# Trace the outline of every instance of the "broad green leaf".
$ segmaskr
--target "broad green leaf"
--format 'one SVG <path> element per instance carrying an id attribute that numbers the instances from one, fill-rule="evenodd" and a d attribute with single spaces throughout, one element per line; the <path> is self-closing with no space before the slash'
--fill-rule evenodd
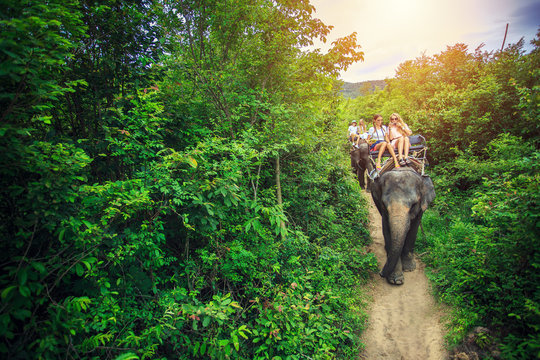
<path id="1" fill-rule="evenodd" d="M 84 269 L 82 265 L 80 264 L 82 263 L 77 263 L 75 266 L 76 274 L 79 276 L 83 276 L 84 272 Z"/>
<path id="2" fill-rule="evenodd" d="M 22 267 L 19 271 L 17 275 L 18 275 L 19 284 L 22 286 L 26 284 L 28 276 L 28 268 L 26 267 Z"/>
<path id="3" fill-rule="evenodd" d="M 10 286 L 6 288 L 2 291 L 1 296 L 2 299 L 5 299 L 13 289 L 17 288 L 17 286 Z"/>
<path id="4" fill-rule="evenodd" d="M 130 353 L 125 353 L 120 355 L 115 358 L 115 360 L 138 360 L 139 358 L 136 354 L 129 352 Z"/>
<path id="5" fill-rule="evenodd" d="M 189 156 L 186 159 L 186 160 L 190 166 L 191 165 L 194 169 L 195 168 L 198 166 L 197 162 L 193 157 Z"/>
<path id="6" fill-rule="evenodd" d="M 29 288 L 25 286 L 19 286 L 19 292 L 22 296 L 27 297 L 29 297 L 31 293 Z"/>
<path id="7" fill-rule="evenodd" d="M 203 323 L 202 321 L 203 327 L 207 327 L 210 323 L 211 317 L 209 316 L 205 316 L 203 319 Z"/>

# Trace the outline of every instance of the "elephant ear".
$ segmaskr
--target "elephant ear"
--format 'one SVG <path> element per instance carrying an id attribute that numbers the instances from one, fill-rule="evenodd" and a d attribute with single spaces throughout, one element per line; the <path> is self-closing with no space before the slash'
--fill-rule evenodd
<path id="1" fill-rule="evenodd" d="M 423 183 L 423 189 L 422 200 L 421 205 L 422 211 L 425 211 L 435 198 L 435 192 L 433 183 L 430 177 L 424 176 L 422 177 Z"/>
<path id="2" fill-rule="evenodd" d="M 370 188 L 372 198 L 378 210 L 381 215 L 383 214 L 382 203 L 382 192 L 381 179 L 382 178 L 378 177 L 374 180 L 368 179 L 368 181 L 371 181 Z"/>

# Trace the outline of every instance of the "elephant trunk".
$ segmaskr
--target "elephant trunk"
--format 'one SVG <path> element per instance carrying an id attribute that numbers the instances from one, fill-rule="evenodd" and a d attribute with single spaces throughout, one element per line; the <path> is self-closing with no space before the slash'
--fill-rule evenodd
<path id="1" fill-rule="evenodd" d="M 366 168 L 368 172 L 368 174 L 372 174 L 371 173 L 374 169 L 374 167 L 371 161 L 367 161 Z"/>
<path id="2" fill-rule="evenodd" d="M 387 260 L 385 265 L 381 273 L 382 277 L 387 277 L 394 272 L 397 264 L 400 259 L 405 241 L 410 225 L 409 212 L 409 208 L 403 205 L 393 205 L 388 207 L 388 221 L 390 233 L 390 241 L 386 244 Z"/>

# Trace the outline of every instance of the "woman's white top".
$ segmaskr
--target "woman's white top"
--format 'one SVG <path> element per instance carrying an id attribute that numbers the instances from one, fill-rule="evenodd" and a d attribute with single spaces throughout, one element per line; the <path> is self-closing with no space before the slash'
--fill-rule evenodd
<path id="1" fill-rule="evenodd" d="M 376 130 L 375 127 L 370 127 L 369 132 L 368 130 L 368 135 L 371 136 L 371 139 L 378 140 L 384 140 L 385 136 L 388 132 L 388 130 L 387 126 L 383 125 L 382 124 L 381 129 Z"/>

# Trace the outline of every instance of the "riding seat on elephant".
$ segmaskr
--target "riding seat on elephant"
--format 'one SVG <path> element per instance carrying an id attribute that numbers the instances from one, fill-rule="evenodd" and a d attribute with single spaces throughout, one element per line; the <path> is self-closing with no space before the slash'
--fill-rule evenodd
<path id="1" fill-rule="evenodd" d="M 409 149 L 409 157 L 412 161 L 412 164 L 408 165 L 412 167 L 422 175 L 426 174 L 425 173 L 425 168 L 428 164 L 427 158 L 426 156 L 428 147 L 425 138 L 421 135 L 410 135 L 409 140 L 411 145 Z M 378 176 L 384 172 L 392 170 L 395 167 L 390 154 L 387 149 L 386 149 L 382 156 L 387 158 L 380 171 L 374 171 L 369 173 L 371 178 Z M 370 151 L 370 156 L 372 163 L 377 158 L 379 154 L 379 150 Z"/>

